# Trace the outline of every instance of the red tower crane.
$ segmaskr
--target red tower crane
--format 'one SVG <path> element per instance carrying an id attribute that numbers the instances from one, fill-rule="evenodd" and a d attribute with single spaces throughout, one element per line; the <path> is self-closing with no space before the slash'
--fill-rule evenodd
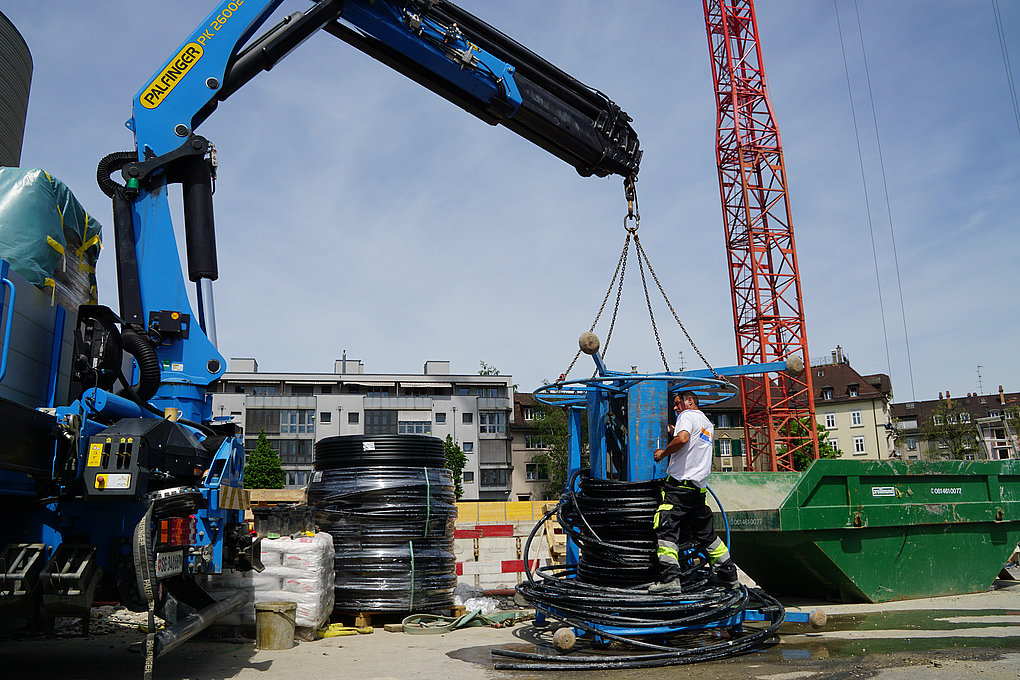
<path id="1" fill-rule="evenodd" d="M 703 0 L 717 101 L 717 156 L 739 365 L 803 359 L 804 371 L 740 378 L 748 470 L 792 471 L 795 451 L 802 450 L 815 458 L 819 457 L 801 287 L 780 137 L 767 93 L 753 0 Z"/>

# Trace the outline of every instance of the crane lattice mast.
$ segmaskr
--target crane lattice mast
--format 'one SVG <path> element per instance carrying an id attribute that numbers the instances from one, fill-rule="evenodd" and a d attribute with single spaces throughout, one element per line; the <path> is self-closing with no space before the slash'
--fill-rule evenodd
<path id="1" fill-rule="evenodd" d="M 741 378 L 741 393 L 745 433 L 747 470 L 793 471 L 794 452 L 801 450 L 815 458 L 819 457 L 801 287 L 780 137 L 768 98 L 753 0 L 703 0 L 710 48 L 717 105 L 717 156 L 735 326 L 738 364 L 775 362 L 798 356 L 804 359 L 805 369 L 798 374 L 785 373 Z"/>

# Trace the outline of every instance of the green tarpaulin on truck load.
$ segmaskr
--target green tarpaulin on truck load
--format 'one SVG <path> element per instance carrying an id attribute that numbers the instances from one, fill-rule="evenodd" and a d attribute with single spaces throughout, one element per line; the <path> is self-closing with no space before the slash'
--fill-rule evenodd
<path id="1" fill-rule="evenodd" d="M 8 262 L 13 270 L 32 283 L 51 292 L 54 299 L 67 308 L 76 309 L 79 304 L 94 302 L 97 298 L 95 266 L 101 247 L 101 224 L 87 213 L 64 183 L 43 170 L 6 167 L 0 167 L 0 258 Z"/>

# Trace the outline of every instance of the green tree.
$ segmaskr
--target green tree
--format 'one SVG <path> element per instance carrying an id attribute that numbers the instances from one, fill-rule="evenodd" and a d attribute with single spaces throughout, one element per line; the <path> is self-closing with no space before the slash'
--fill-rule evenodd
<path id="1" fill-rule="evenodd" d="M 486 363 L 485 361 L 480 361 L 480 368 L 478 374 L 488 376 L 496 376 L 500 375 L 500 371 L 495 367 Z"/>
<path id="2" fill-rule="evenodd" d="M 531 457 L 531 461 L 547 474 L 548 479 L 544 489 L 546 498 L 555 498 L 561 493 L 567 482 L 569 461 L 568 440 L 569 427 L 566 409 L 535 402 L 535 416 L 531 423 L 535 430 L 534 436 L 548 447 Z M 582 467 L 588 466 L 586 441 L 582 440 Z"/>
<path id="3" fill-rule="evenodd" d="M 930 418 L 919 424 L 922 434 L 929 442 L 928 456 L 934 458 L 946 457 L 960 460 L 976 456 L 982 449 L 978 431 L 964 405 L 946 399 L 940 402 L 934 409 Z"/>
<path id="4" fill-rule="evenodd" d="M 444 445 L 444 451 L 446 468 L 450 470 L 453 476 L 455 495 L 458 500 L 463 496 L 463 474 L 462 472 L 467 460 L 466 456 L 458 445 L 454 443 L 451 435 L 447 435 Z"/>
<path id="5" fill-rule="evenodd" d="M 255 450 L 247 455 L 243 474 L 245 488 L 252 489 L 282 489 L 285 485 L 285 475 L 279 455 L 270 445 L 264 431 L 260 429 Z"/>
<path id="6" fill-rule="evenodd" d="M 806 470 L 813 463 L 812 450 L 810 443 L 810 429 L 807 417 L 797 420 L 793 425 L 793 433 L 796 445 L 793 455 L 793 462 L 795 470 L 800 471 Z M 816 424 L 819 448 L 819 459 L 834 459 L 841 456 L 842 452 L 834 447 L 828 440 L 829 434 L 826 428 L 820 424 Z M 781 453 L 785 452 L 785 448 L 781 448 Z"/>

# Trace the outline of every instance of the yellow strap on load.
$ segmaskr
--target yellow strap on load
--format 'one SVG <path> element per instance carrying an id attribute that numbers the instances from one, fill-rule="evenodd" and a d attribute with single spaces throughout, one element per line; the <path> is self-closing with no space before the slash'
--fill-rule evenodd
<path id="1" fill-rule="evenodd" d="M 55 280 L 51 278 L 46 278 L 43 283 L 43 287 L 52 287 L 51 296 L 51 308 L 55 303 L 55 295 L 56 287 Z"/>
<path id="2" fill-rule="evenodd" d="M 50 236 L 47 236 L 47 243 L 55 250 L 61 255 L 64 255 L 65 253 L 63 245 L 56 240 Z"/>
<path id="3" fill-rule="evenodd" d="M 57 252 L 61 255 L 62 269 L 66 271 L 66 256 L 64 248 L 62 244 L 55 239 L 50 236 L 47 236 L 47 243 Z"/>
<path id="4" fill-rule="evenodd" d="M 99 244 L 101 250 L 102 246 L 100 240 L 100 236 L 98 233 L 87 240 L 76 250 L 76 254 L 80 261 L 86 251 L 94 245 Z M 88 217 L 86 213 L 86 221 L 87 223 Z"/>

